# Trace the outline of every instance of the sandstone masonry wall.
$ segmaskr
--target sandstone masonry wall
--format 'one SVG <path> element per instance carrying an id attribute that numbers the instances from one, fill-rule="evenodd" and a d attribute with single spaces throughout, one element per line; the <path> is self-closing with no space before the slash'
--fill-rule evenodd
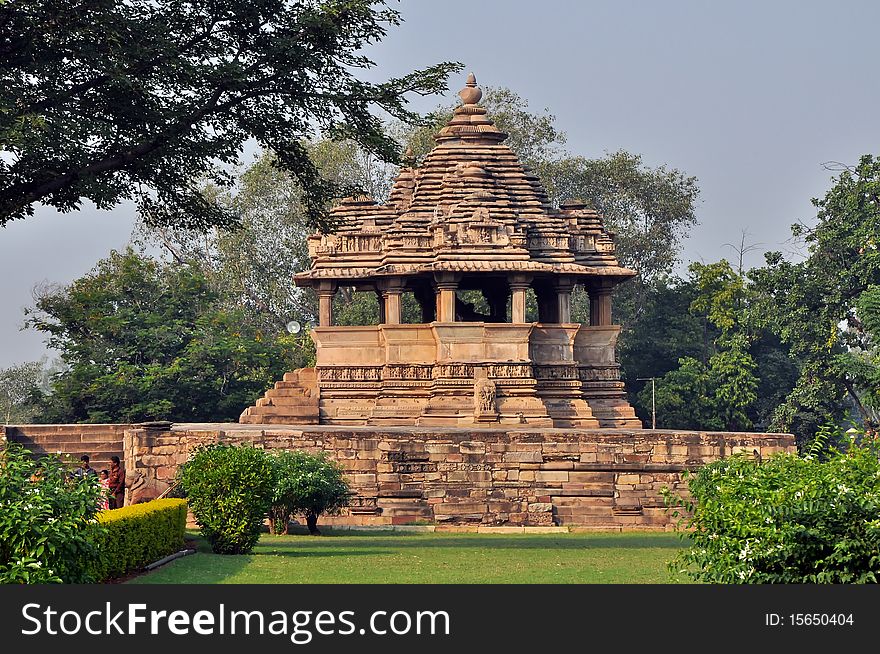
<path id="1" fill-rule="evenodd" d="M 525 526 L 576 525 L 594 528 L 669 529 L 674 519 L 665 512 L 661 490 L 665 487 L 687 493 L 680 474 L 736 452 L 765 457 L 780 451 L 795 451 L 793 435 L 773 434 L 647 430 L 484 429 L 391 427 L 387 428 L 310 426 L 280 427 L 216 424 L 212 425 L 177 425 L 168 430 L 134 427 L 125 431 L 124 452 L 126 461 L 149 480 L 169 481 L 194 447 L 210 443 L 248 443 L 269 449 L 301 449 L 324 452 L 342 464 L 356 497 L 342 516 L 322 518 L 324 524 L 369 525 L 423 524 Z"/>
<path id="2" fill-rule="evenodd" d="M 20 443 L 36 454 L 60 454 L 70 456 L 75 464 L 79 465 L 79 457 L 86 453 L 90 458 L 90 465 L 97 470 L 109 468 L 111 456 L 116 455 L 123 459 L 123 433 L 132 426 L 128 424 L 31 424 L 0 426 L 0 432 L 8 441 Z"/>

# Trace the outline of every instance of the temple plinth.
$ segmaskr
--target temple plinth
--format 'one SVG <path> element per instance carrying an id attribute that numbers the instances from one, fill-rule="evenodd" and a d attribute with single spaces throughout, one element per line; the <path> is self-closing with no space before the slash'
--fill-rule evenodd
<path id="1" fill-rule="evenodd" d="M 482 94 L 471 74 L 451 120 L 435 137 L 437 144 L 420 165 L 401 169 L 385 205 L 364 197 L 346 199 L 332 210 L 337 232 L 309 237 L 310 269 L 295 276 L 297 286 L 313 288 L 319 297 L 319 326 L 310 332 L 317 346 L 316 368 L 290 372 L 241 416 L 241 423 L 360 425 L 569 427 L 573 428 L 638 428 L 642 426 L 627 401 L 615 354 L 620 327 L 611 323 L 612 288 L 636 274 L 617 262 L 613 241 L 598 212 L 577 201 L 553 208 L 538 178 L 525 169 L 479 102 Z M 332 301 L 339 286 L 378 294 L 381 324 L 370 326 L 334 325 Z M 580 284 L 591 298 L 589 324 L 571 322 L 571 295 Z M 420 310 L 419 324 L 406 324 L 403 316 L 404 295 L 411 293 Z M 536 320 L 528 321 L 530 292 L 537 304 Z"/>

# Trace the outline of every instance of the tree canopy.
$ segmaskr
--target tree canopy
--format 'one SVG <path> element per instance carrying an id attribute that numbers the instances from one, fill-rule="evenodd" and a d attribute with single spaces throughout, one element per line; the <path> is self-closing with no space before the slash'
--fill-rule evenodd
<path id="1" fill-rule="evenodd" d="M 865 392 L 869 379 L 853 357 L 858 352 L 868 352 L 874 349 L 870 323 L 862 319 L 872 313 L 871 295 L 862 296 L 880 282 L 880 159 L 866 154 L 855 167 L 843 171 L 823 198 L 812 200 L 818 211 L 815 226 L 793 225 L 794 236 L 804 239 L 808 257 L 797 263 L 786 261 L 778 251 L 766 255 L 767 265 L 751 272 L 759 305 L 754 315 L 789 347 L 801 370 L 797 384 L 775 413 L 773 427 L 779 430 L 813 434 L 822 423 L 841 421 L 851 404 L 860 418 L 869 427 L 877 425 Z"/>
<path id="2" fill-rule="evenodd" d="M 356 72 L 374 65 L 361 51 L 385 37 L 388 27 L 401 23 L 400 15 L 378 0 L 212 0 L 195 3 L 161 0 L 148 2 L 19 0 L 0 4 L 0 198 L 0 224 L 31 215 L 37 202 L 65 211 L 79 208 L 86 198 L 103 210 L 133 198 L 144 216 L 154 224 L 198 227 L 235 224 L 235 214 L 221 204 L 209 202 L 200 191 L 205 179 L 225 187 L 235 182 L 228 165 L 237 163 L 242 147 L 250 138 L 274 153 L 274 164 L 293 175 L 305 191 L 302 197 L 309 223 L 323 227 L 327 201 L 341 190 L 320 176 L 304 142 L 320 132 L 331 138 L 349 138 L 383 160 L 398 161 L 398 144 L 385 133 L 377 109 L 406 122 L 417 118 L 406 106 L 406 93 L 430 94 L 445 90 L 446 76 L 461 67 L 448 61 L 377 84 L 358 79 Z"/>
<path id="3" fill-rule="evenodd" d="M 263 331 L 239 311 L 219 307 L 216 294 L 198 268 L 161 263 L 130 251 L 113 253 L 98 263 L 94 270 L 65 287 L 47 291 L 40 296 L 28 322 L 33 327 L 48 334 L 48 345 L 61 351 L 68 368 L 54 377 L 51 394 L 43 399 L 41 422 L 138 422 L 148 420 L 201 421 L 236 420 L 243 409 L 287 370 L 305 364 L 295 358 L 302 350 L 294 337 Z"/>

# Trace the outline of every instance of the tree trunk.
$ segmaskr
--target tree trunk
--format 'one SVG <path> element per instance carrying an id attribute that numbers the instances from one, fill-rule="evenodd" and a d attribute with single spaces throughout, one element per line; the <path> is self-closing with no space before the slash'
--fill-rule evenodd
<path id="1" fill-rule="evenodd" d="M 317 521 L 318 517 L 317 514 L 311 513 L 306 513 L 306 521 L 310 536 L 311 535 L 321 535 L 321 532 L 317 528 Z"/>

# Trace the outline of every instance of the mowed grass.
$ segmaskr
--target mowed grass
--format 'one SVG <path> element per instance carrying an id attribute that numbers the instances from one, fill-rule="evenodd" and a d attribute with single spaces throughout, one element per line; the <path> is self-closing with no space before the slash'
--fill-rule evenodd
<path id="1" fill-rule="evenodd" d="M 177 584 L 214 583 L 285 584 L 308 583 L 393 583 L 410 584 L 443 583 L 506 584 L 521 583 L 677 583 L 666 564 L 683 545 L 676 533 L 603 533 L 515 534 L 437 533 L 339 532 L 318 537 L 263 535 L 252 555 L 227 556 L 212 554 L 206 542 L 200 539 L 197 553 L 174 561 L 152 572 L 132 579 L 128 583 Z"/>

